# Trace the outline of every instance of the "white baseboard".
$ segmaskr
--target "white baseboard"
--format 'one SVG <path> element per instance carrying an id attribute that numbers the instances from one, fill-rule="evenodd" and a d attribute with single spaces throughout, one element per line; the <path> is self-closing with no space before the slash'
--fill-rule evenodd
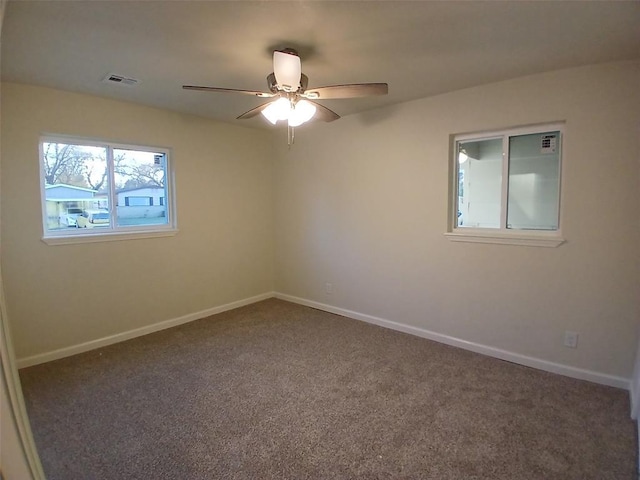
<path id="1" fill-rule="evenodd" d="M 28 357 L 17 359 L 17 368 L 23 368 L 63 358 L 159 331 L 274 297 L 280 299 L 395 330 L 518 364 L 574 378 L 624 389 L 630 390 L 630 379 L 615 376 L 552 362 L 472 342 L 420 328 L 302 298 L 276 292 L 268 292 L 256 296 L 223 305 L 143 327 L 76 345 Z"/>
<path id="2" fill-rule="evenodd" d="M 273 292 L 268 292 L 262 294 L 205 310 L 135 329 L 68 347 L 63 348 L 48 352 L 18 359 L 16 363 L 19 369 L 59 359 L 88 351 L 159 331 L 230 310 L 275 297 Z"/>
<path id="3" fill-rule="evenodd" d="M 276 292 L 274 297 L 287 301 L 307 306 L 339 315 L 384 327 L 471 351 L 514 363 L 561 375 L 627 390 L 630 390 L 630 379 L 620 377 L 552 362 L 472 342 L 420 328 L 329 305 L 297 297 Z"/>

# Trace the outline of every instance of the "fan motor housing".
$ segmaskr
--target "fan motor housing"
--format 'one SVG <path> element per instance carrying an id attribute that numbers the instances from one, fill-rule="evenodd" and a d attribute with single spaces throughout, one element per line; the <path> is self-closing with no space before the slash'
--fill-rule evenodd
<path id="1" fill-rule="evenodd" d="M 267 76 L 267 82 L 268 88 L 270 92 L 276 94 L 279 90 L 276 78 L 273 72 Z M 305 92 L 308 86 L 308 78 L 305 74 L 301 74 L 300 82 L 300 86 L 298 92 L 301 93 Z"/>

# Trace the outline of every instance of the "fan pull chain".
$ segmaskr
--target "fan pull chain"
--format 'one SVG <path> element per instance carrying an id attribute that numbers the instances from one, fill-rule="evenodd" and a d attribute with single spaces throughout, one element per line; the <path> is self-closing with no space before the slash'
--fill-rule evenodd
<path id="1" fill-rule="evenodd" d="M 293 145 L 295 141 L 295 134 L 294 127 L 288 125 L 288 146 L 290 150 L 291 146 L 292 145 Z"/>

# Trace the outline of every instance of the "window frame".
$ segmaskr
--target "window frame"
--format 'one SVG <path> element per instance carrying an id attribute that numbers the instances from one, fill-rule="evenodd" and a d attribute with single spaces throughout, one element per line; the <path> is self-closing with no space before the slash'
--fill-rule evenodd
<path id="1" fill-rule="evenodd" d="M 40 187 L 42 231 L 42 240 L 50 245 L 100 242 L 144 238 L 148 238 L 172 236 L 178 232 L 176 215 L 175 178 L 171 148 L 165 147 L 118 142 L 100 139 L 54 134 L 44 134 L 39 137 L 38 149 L 39 153 Z M 72 229 L 50 230 L 47 225 L 46 178 L 45 174 L 44 143 L 56 143 L 105 148 L 106 152 L 108 187 L 108 195 L 110 222 L 109 227 L 97 229 Z M 167 219 L 167 224 L 117 226 L 117 207 L 118 195 L 114 180 L 115 176 L 113 152 L 118 149 L 144 151 L 164 154 L 166 160 L 165 169 L 165 186 L 166 196 L 165 203 Z"/>
<path id="2" fill-rule="evenodd" d="M 540 124 L 472 133 L 455 134 L 450 136 L 450 170 L 448 227 L 445 236 L 450 240 L 456 242 L 486 243 L 546 247 L 558 247 L 566 241 L 562 236 L 561 232 L 563 213 L 563 190 L 564 174 L 563 147 L 565 131 L 565 125 L 563 121 L 544 124 Z M 553 131 L 560 131 L 560 140 L 558 144 L 559 154 L 558 177 L 558 226 L 556 230 L 511 229 L 507 228 L 507 214 L 509 183 L 510 151 L 510 138 L 524 135 L 544 133 Z M 502 153 L 500 220 L 500 228 L 457 227 L 459 179 L 458 156 L 458 142 L 470 141 L 474 140 L 478 141 L 502 138 Z"/>

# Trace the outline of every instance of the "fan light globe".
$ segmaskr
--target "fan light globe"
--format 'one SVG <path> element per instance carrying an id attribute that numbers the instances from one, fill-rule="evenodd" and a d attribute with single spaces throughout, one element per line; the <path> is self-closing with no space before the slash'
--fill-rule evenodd
<path id="1" fill-rule="evenodd" d="M 296 54 L 274 51 L 273 60 L 275 77 L 278 84 L 285 92 L 293 92 L 297 91 L 300 85 L 301 71 L 301 64 L 300 59 Z"/>
<path id="2" fill-rule="evenodd" d="M 271 123 L 275 125 L 278 120 L 288 120 L 289 114 L 291 108 L 289 100 L 287 98 L 281 97 L 276 101 L 271 103 L 261 112 L 264 117 Z"/>
<path id="3" fill-rule="evenodd" d="M 268 105 L 261 113 L 271 124 L 275 125 L 280 120 L 287 120 L 290 127 L 294 127 L 298 126 L 310 120 L 314 115 L 316 111 L 316 106 L 312 103 L 305 100 L 300 100 L 293 106 L 289 99 L 283 97 Z"/>
<path id="4" fill-rule="evenodd" d="M 291 109 L 288 121 L 289 126 L 296 127 L 310 120 L 314 115 L 316 111 L 316 106 L 309 102 L 304 100 L 300 100 L 295 106 L 295 107 Z"/>

